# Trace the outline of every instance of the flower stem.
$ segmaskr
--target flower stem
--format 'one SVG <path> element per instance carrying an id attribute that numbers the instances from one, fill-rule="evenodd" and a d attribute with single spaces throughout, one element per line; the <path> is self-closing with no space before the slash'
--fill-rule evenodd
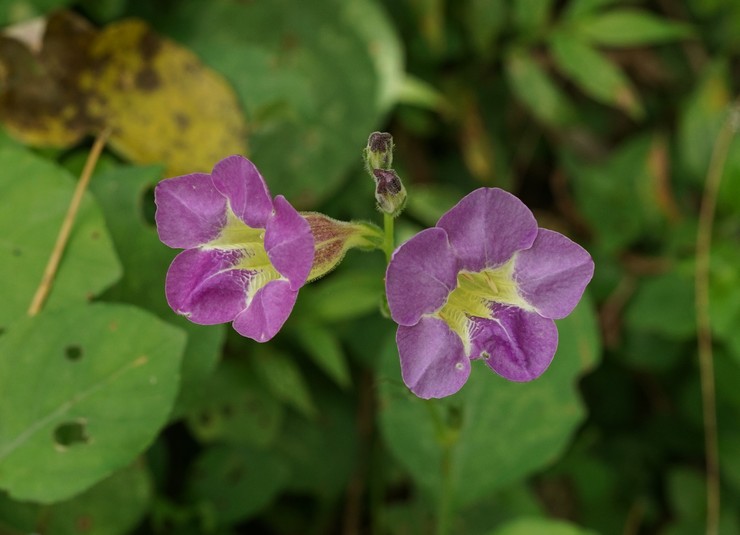
<path id="1" fill-rule="evenodd" d="M 390 263 L 390 260 L 395 247 L 394 242 L 394 219 L 389 213 L 384 213 L 384 238 L 383 249 L 385 253 L 386 257 L 387 263 Z"/>
<path id="2" fill-rule="evenodd" d="M 90 181 L 95 166 L 110 133 L 110 128 L 105 128 L 96 138 L 75 189 L 66 214 L 59 231 L 56 242 L 48 261 L 40 283 L 36 291 L 28 310 L 28 316 L 35 316 L 41 309 L 50 291 L 63 253 L 67 243 L 84 194 Z"/>
<path id="3" fill-rule="evenodd" d="M 720 508 L 720 493 L 718 439 L 715 386 L 710 315 L 709 288 L 711 239 L 719 189 L 725 163 L 733 137 L 740 125 L 740 102 L 736 102 L 731 108 L 716 141 L 708 169 L 699 217 L 696 245 L 695 282 L 696 315 L 699 365 L 703 410 L 706 468 L 706 484 L 707 506 L 706 535 L 716 535 L 718 531 Z"/>
<path id="4" fill-rule="evenodd" d="M 429 411 L 437 432 L 437 439 L 442 449 L 442 456 L 440 464 L 440 469 L 442 477 L 442 483 L 439 495 L 436 523 L 435 535 L 449 535 L 451 524 L 453 516 L 453 508 L 452 475 L 451 471 L 452 451 L 455 441 L 452 440 L 450 430 L 446 422 L 441 413 L 441 408 L 438 400 L 429 400 L 424 402 Z"/>

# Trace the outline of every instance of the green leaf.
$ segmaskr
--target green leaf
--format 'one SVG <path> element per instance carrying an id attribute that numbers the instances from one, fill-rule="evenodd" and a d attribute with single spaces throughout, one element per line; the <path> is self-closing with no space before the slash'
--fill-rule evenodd
<path id="1" fill-rule="evenodd" d="M 166 421 L 177 393 L 180 359 L 184 344 L 183 333 L 141 310 L 125 305 L 97 304 L 71 306 L 17 322 L 0 339 L 0 390 L 4 394 L 0 408 L 0 487 L 8 490 L 12 497 L 47 503 L 71 497 L 129 463 L 149 445 Z"/>
<path id="2" fill-rule="evenodd" d="M 300 315 L 309 314 L 319 321 L 330 322 L 352 319 L 378 310 L 384 290 L 382 278 L 376 273 L 365 273 L 354 271 L 342 270 L 328 278 L 321 280 L 302 290 L 294 314 Z"/>
<path id="3" fill-rule="evenodd" d="M 558 32 L 551 38 L 551 48 L 554 58 L 562 72 L 567 76 L 582 90 L 589 96 L 602 103 L 620 108 L 635 118 L 641 118 L 644 112 L 633 86 L 629 80 L 620 69 L 587 43 L 562 32 Z"/>
<path id="4" fill-rule="evenodd" d="M 562 151 L 563 164 L 572 178 L 575 196 L 579 209 L 597 235 L 601 247 L 607 252 L 618 251 L 640 237 L 659 233 L 663 228 L 663 224 L 670 212 L 668 207 L 664 207 L 660 194 L 663 177 L 659 166 L 654 163 L 665 157 L 666 145 L 659 136 L 642 135 L 629 140 L 615 150 L 606 161 L 595 164 L 586 164 Z"/>
<path id="5" fill-rule="evenodd" d="M 214 374 L 205 380 L 200 390 L 202 395 L 199 404 L 188 418 L 188 424 L 195 437 L 204 442 L 222 441 L 237 444 L 247 444 L 259 447 L 264 447 L 274 442 L 283 422 L 284 412 L 281 404 L 267 392 L 255 376 L 250 366 L 242 359 L 230 359 L 223 361 Z"/>
<path id="6" fill-rule="evenodd" d="M 712 248 L 710 258 L 710 314 L 712 329 L 716 336 L 725 343 L 736 361 L 740 364 L 740 330 L 738 326 L 740 322 L 740 272 L 737 268 L 740 264 L 740 251 L 735 240 L 728 240 L 724 241 L 716 241 Z"/>
<path id="7" fill-rule="evenodd" d="M 72 177 L 63 169 L 24 150 L 12 147 L 0 147 L 0 195 L 3 205 L 0 216 L 0 292 L 3 302 L 0 308 L 0 327 L 7 328 L 11 322 L 25 315 L 39 284 L 73 194 L 74 184 Z M 90 195 L 85 195 L 44 309 L 56 309 L 71 303 L 82 303 L 97 295 L 121 276 L 121 269 L 99 209 Z"/>
<path id="8" fill-rule="evenodd" d="M 514 51 L 506 57 L 506 74 L 512 90 L 517 99 L 540 121 L 549 126 L 562 127 L 573 122 L 575 115 L 575 109 L 564 93 L 557 87 L 542 67 L 527 54 L 520 51 Z"/>
<path id="9" fill-rule="evenodd" d="M 154 227 L 145 220 L 145 210 L 155 208 L 147 193 L 157 182 L 161 174 L 160 167 L 112 166 L 100 172 L 91 183 L 91 189 L 101 205 L 116 248 L 123 263 L 124 275 L 120 282 L 106 292 L 105 299 L 129 303 L 144 307 L 187 332 L 188 340 L 183 359 L 181 389 L 174 412 L 173 417 L 181 417 L 202 399 L 201 382 L 216 366 L 225 337 L 226 325 L 208 326 L 197 325 L 174 313 L 167 304 L 164 289 L 166 273 L 170 263 L 177 253 L 160 242 Z"/>
<path id="10" fill-rule="evenodd" d="M 729 69 L 726 60 L 717 60 L 707 66 L 701 74 L 696 87 L 682 108 L 678 132 L 678 156 L 690 178 L 695 184 L 703 184 L 716 139 L 727 113 L 732 96 L 729 79 Z"/>
<path id="11" fill-rule="evenodd" d="M 561 520 L 541 518 L 521 518 L 510 522 L 499 528 L 491 532 L 490 535 L 597 535 L 593 531 L 585 529 L 571 523 Z"/>
<path id="12" fill-rule="evenodd" d="M 141 7 L 162 30 L 192 49 L 209 64 L 221 72 L 232 82 L 250 119 L 250 153 L 274 193 L 281 193 L 301 208 L 309 208 L 337 189 L 346 176 L 347 167 L 360 162 L 360 151 L 390 105 L 395 101 L 403 79 L 400 44 L 390 23 L 375 1 L 319 0 L 309 3 L 278 0 L 268 3 L 221 0 L 204 4 L 199 0 L 178 1 L 178 9 L 164 12 L 155 6 Z"/>
<path id="13" fill-rule="evenodd" d="M 693 29 L 687 24 L 672 21 L 655 16 L 645 11 L 633 9 L 620 9 L 586 18 L 579 19 L 573 30 L 578 36 L 592 43 L 605 46 L 620 47 L 661 44 L 693 36 Z"/>
<path id="14" fill-rule="evenodd" d="M 571 20 L 580 18 L 598 11 L 608 5 L 617 3 L 621 0 L 571 0 L 567 3 L 564 16 L 566 20 Z"/>
<path id="15" fill-rule="evenodd" d="M 316 365 L 341 387 L 345 389 L 351 385 L 351 379 L 346 357 L 339 341 L 331 329 L 309 320 L 299 322 L 290 332 L 294 335 L 295 339 L 312 359 Z"/>
<path id="16" fill-rule="evenodd" d="M 553 0 L 518 0 L 512 4 L 513 10 L 513 17 L 515 25 L 522 31 L 525 32 L 541 30 L 547 23 L 552 9 Z"/>
<path id="17" fill-rule="evenodd" d="M 251 360 L 255 371 L 261 379 L 264 384 L 276 398 L 296 409 L 307 417 L 316 417 L 316 409 L 312 399 L 308 385 L 299 366 L 287 355 L 266 346 L 260 346 L 255 352 Z"/>
<path id="18" fill-rule="evenodd" d="M 358 431 L 357 409 L 355 400 L 331 387 L 317 389 L 316 400 L 319 416 L 311 421 L 294 413 L 287 415 L 281 434 L 274 447 L 277 454 L 289 463 L 291 475 L 287 487 L 291 492 L 316 496 L 320 501 L 332 503 L 345 492 L 351 477 L 356 470 L 358 453 L 362 451 Z"/>
<path id="19" fill-rule="evenodd" d="M 474 46 L 479 54 L 486 55 L 491 51 L 494 41 L 506 26 L 508 10 L 507 2 L 503 0 L 467 0 L 465 7 L 465 22 Z"/>
<path id="20" fill-rule="evenodd" d="M 442 491 L 445 466 L 443 441 L 450 441 L 449 471 L 451 480 L 449 489 L 459 506 L 470 505 L 493 491 L 523 478 L 554 460 L 562 453 L 584 416 L 584 410 L 575 383 L 579 376 L 594 365 L 599 353 L 599 338 L 593 307 L 587 298 L 567 318 L 558 322 L 560 343 L 552 364 L 542 377 L 529 383 L 512 383 L 494 374 L 481 362 L 475 362 L 469 380 L 459 393 L 443 400 L 420 400 L 409 393 L 401 383 L 397 354 L 395 344 L 389 344 L 383 354 L 384 372 L 380 379 L 380 429 L 391 452 L 408 469 L 416 483 L 435 496 Z M 439 435 L 436 421 L 446 416 L 452 418 L 451 427 L 443 438 Z"/>
<path id="21" fill-rule="evenodd" d="M 29 503 L 13 502 L 0 493 L 0 532 L 5 533 L 2 529 L 3 521 L 14 529 L 13 533 L 30 533 L 36 531 L 37 526 L 44 525 L 46 533 L 57 535 L 123 535 L 130 532 L 139 522 L 147 511 L 152 492 L 150 478 L 145 466 L 138 462 L 132 466 L 120 470 L 83 493 L 71 499 L 48 506 L 42 506 Z"/>
<path id="22" fill-rule="evenodd" d="M 242 445 L 238 446 L 219 445 L 206 449 L 197 460 L 188 482 L 188 497 L 205 509 L 216 525 L 223 526 L 239 522 L 249 518 L 267 506 L 284 487 L 288 480 L 289 470 L 285 461 L 271 451 L 265 451 Z"/>
<path id="23" fill-rule="evenodd" d="M 630 329 L 650 332 L 674 339 L 683 340 L 693 338 L 696 328 L 694 297 L 694 281 L 690 274 L 675 270 L 668 273 L 644 279 L 641 283 L 626 310 L 624 319 L 626 326 Z"/>

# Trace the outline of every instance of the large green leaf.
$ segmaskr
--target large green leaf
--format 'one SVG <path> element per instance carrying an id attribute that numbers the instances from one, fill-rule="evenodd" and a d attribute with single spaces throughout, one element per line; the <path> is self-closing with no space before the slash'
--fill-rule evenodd
<path id="1" fill-rule="evenodd" d="M 23 149 L 5 146 L 0 148 L 0 197 L 3 206 L 0 215 L 0 294 L 3 302 L 0 308 L 0 328 L 4 328 L 25 314 L 39 284 L 73 194 L 74 184 L 71 175 L 59 167 Z M 90 195 L 85 195 L 45 307 L 49 309 L 58 308 L 72 302 L 84 302 L 95 296 L 119 278 L 121 270 L 99 209 Z"/>
<path id="2" fill-rule="evenodd" d="M 11 535 L 18 535 L 35 532 L 37 527 L 43 524 L 46 533 L 57 535 L 123 535 L 129 532 L 141 519 L 147 510 L 152 492 L 150 478 L 145 466 L 141 463 L 137 463 L 117 472 L 74 498 L 48 506 L 42 506 L 25 502 L 15 502 L 0 494 L 0 533 Z M 4 530 L 4 525 L 8 526 L 9 533 Z"/>
<path id="3" fill-rule="evenodd" d="M 46 503 L 66 499 L 82 491 L 127 464 L 147 447 L 167 420 L 177 391 L 180 361 L 185 339 L 179 330 L 138 309 L 125 305 L 96 304 L 71 306 L 17 322 L 0 339 L 0 392 L 4 393 L 0 411 L 0 488 L 6 489 L 12 497 Z"/>
<path id="4" fill-rule="evenodd" d="M 131 167 L 107 166 L 92 182 L 91 189 L 103 208 L 110 232 L 124 268 L 124 277 L 104 295 L 107 299 L 135 304 L 151 310 L 167 321 L 180 327 L 189 335 L 183 360 L 181 390 L 174 413 L 174 417 L 179 417 L 195 406 L 202 395 L 201 388 L 202 379 L 210 373 L 216 365 L 225 336 L 225 326 L 203 326 L 194 324 L 175 314 L 166 303 L 164 283 L 168 266 L 177 253 L 160 242 L 154 227 L 146 221 L 145 212 L 154 210 L 152 200 L 147 195 L 148 190 L 155 185 L 161 174 L 160 167 Z"/>
<path id="5" fill-rule="evenodd" d="M 240 97 L 249 118 L 251 155 L 275 194 L 279 192 L 303 207 L 311 206 L 338 187 L 349 164 L 359 162 L 359 152 L 389 106 L 394 101 L 402 79 L 400 47 L 392 28 L 375 1 L 321 0 L 305 3 L 282 0 L 270 2 L 238 2 L 234 0 L 217 0 L 205 3 L 199 0 L 186 0 L 177 3 L 177 9 L 167 12 L 152 6 L 150 16 L 162 30 L 192 49 L 231 81 Z"/>
<path id="6" fill-rule="evenodd" d="M 475 362 L 470 379 L 459 393 L 443 400 L 424 401 L 411 395 L 401 383 L 395 345 L 389 345 L 384 353 L 384 373 L 380 380 L 380 428 L 391 451 L 409 471 L 418 484 L 434 495 L 444 491 L 444 470 L 449 470 L 449 490 L 459 505 L 470 504 L 491 492 L 530 474 L 558 457 L 585 414 L 574 384 L 580 375 L 594 365 L 599 353 L 598 331 L 592 305 L 586 299 L 565 319 L 558 322 L 560 341 L 553 363 L 544 375 L 531 383 L 511 383 L 494 374 L 482 362 Z M 452 419 L 450 432 L 444 437 L 439 436 L 438 422 Z M 445 460 L 443 441 L 451 441 L 449 459 Z"/>

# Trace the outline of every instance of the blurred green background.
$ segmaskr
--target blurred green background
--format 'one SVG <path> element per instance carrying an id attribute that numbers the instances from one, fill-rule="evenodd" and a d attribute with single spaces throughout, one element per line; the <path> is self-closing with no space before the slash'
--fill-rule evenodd
<path id="1" fill-rule="evenodd" d="M 527 535 L 740 533 L 740 149 L 737 95 L 740 82 L 740 1 L 721 0 L 0 0 L 0 357 L 0 534 L 415 534 Z M 382 253 L 351 251 L 336 271 L 301 290 L 295 310 L 281 333 L 265 346 L 240 337 L 227 326 L 196 326 L 175 315 L 164 301 L 164 273 L 175 254 L 156 237 L 152 188 L 162 177 L 207 171 L 224 156 L 242 152 L 257 164 L 274 195 L 283 194 L 299 209 L 320 211 L 335 218 L 380 221 L 360 156 L 370 131 L 392 132 L 396 146 L 394 165 L 410 193 L 408 207 L 397 223 L 398 243 L 432 224 L 464 195 L 481 185 L 515 192 L 534 212 L 541 226 L 565 233 L 591 251 L 596 273 L 579 308 L 559 323 L 560 345 L 551 369 L 531 384 L 510 384 L 477 364 L 463 391 L 438 403 L 416 400 L 401 383 L 392 322 L 380 315 L 385 264 Z M 96 132 L 113 129 L 83 203 L 46 305 L 37 317 L 26 314 Z M 720 504 L 710 495 L 708 512 L 704 409 L 716 403 Z M 716 208 L 701 224 L 712 223 L 708 273 L 696 268 L 699 216 L 708 180 L 720 179 Z M 709 318 L 715 385 L 702 393 L 696 313 Z M 708 285 L 709 309 L 695 302 L 696 272 Z"/>

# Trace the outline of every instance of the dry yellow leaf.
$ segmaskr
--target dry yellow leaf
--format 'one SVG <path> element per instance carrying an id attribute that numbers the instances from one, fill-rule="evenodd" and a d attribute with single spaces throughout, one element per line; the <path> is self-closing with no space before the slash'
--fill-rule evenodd
<path id="1" fill-rule="evenodd" d="M 196 55 L 173 41 L 158 35 L 142 20 L 126 20 L 113 23 L 99 31 L 94 29 L 83 19 L 68 12 L 59 12 L 49 19 L 41 52 L 35 55 L 21 43 L 10 38 L 0 38 L 0 118 L 9 132 L 27 144 L 38 146 L 67 147 L 77 143 L 83 135 L 111 127 L 110 146 L 123 157 L 137 164 L 164 163 L 168 175 L 210 170 L 214 163 L 231 153 L 246 154 L 246 127 L 236 95 L 223 77 L 203 64 Z"/>

